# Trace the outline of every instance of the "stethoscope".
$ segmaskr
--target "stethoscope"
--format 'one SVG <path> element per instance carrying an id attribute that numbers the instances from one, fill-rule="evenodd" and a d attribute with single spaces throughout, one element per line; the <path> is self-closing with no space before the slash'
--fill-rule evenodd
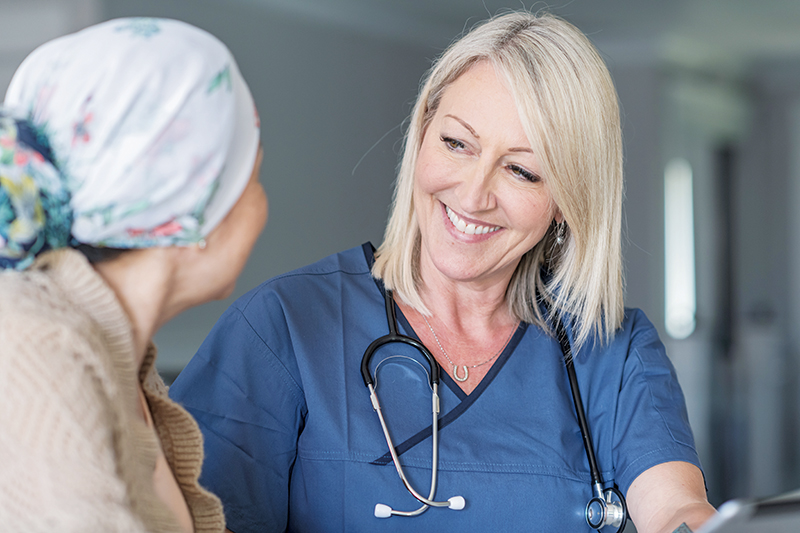
<path id="1" fill-rule="evenodd" d="M 441 507 L 456 510 L 464 509 L 466 502 L 462 496 L 454 496 L 445 501 L 435 501 L 438 463 L 439 366 L 430 351 L 420 342 L 410 337 L 398 333 L 397 320 L 391 291 L 385 290 L 385 304 L 389 333 L 373 341 L 363 355 L 361 366 L 362 378 L 369 391 L 371 403 L 378 416 L 395 467 L 405 487 L 423 505 L 414 511 L 398 511 L 382 503 L 375 504 L 374 515 L 379 518 L 387 518 L 393 515 L 402 516 L 417 516 L 431 507 Z M 376 393 L 377 387 L 369 368 L 372 357 L 378 348 L 391 343 L 400 343 L 410 345 L 422 354 L 430 367 L 429 382 L 432 393 L 432 468 L 431 485 L 428 497 L 424 497 L 412 487 L 403 470 L 392 440 Z M 593 496 L 586 505 L 585 512 L 586 523 L 592 528 L 598 530 L 609 526 L 612 533 L 622 530 L 627 520 L 627 508 L 624 496 L 615 486 L 604 489 L 597 463 L 574 368 L 571 349 L 563 324 L 559 321 L 555 330 L 564 356 L 574 403 L 591 474 Z"/>

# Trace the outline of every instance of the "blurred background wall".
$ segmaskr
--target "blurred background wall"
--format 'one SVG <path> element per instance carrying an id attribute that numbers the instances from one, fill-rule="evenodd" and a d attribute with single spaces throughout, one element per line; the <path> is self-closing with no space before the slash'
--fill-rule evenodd
<path id="1" fill-rule="evenodd" d="M 452 39 L 478 21 L 507 8 L 546 9 L 573 22 L 593 39 L 612 71 L 622 106 L 626 162 L 625 255 L 628 306 L 642 307 L 660 331 L 684 389 L 713 504 L 735 496 L 763 496 L 800 487 L 800 392 L 800 152 L 800 3 L 793 0 L 659 0 L 575 0 L 557 3 L 499 0 L 0 0 L 0 87 L 3 91 L 17 65 L 37 44 L 96 22 L 120 16 L 161 16 L 181 19 L 211 31 L 229 45 L 250 85 L 262 118 L 265 157 L 261 177 L 270 198 L 270 220 L 240 281 L 234 298 L 267 278 L 368 240 L 381 242 L 405 121 L 424 72 Z M 167 379 L 177 375 L 231 299 L 192 310 L 172 321 L 156 337 L 160 350 L 159 368 Z"/>

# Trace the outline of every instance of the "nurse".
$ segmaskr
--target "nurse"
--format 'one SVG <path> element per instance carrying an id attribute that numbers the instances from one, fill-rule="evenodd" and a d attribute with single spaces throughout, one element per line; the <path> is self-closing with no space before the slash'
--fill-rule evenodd
<path id="1" fill-rule="evenodd" d="M 584 510 L 591 491 L 589 470 L 554 323 L 561 320 L 567 332 L 600 470 L 607 486 L 616 485 L 627 498 L 630 515 L 641 533 L 672 531 L 683 523 L 694 529 L 712 515 L 679 384 L 654 328 L 641 311 L 624 308 L 620 240 L 622 185 L 622 148 L 617 97 L 605 65 L 586 37 L 557 17 L 511 13 L 487 21 L 453 44 L 436 62 L 426 78 L 412 115 L 385 240 L 375 252 L 369 243 L 268 281 L 240 299 L 226 312 L 170 391 L 196 418 L 205 436 L 206 454 L 202 482 L 222 498 L 230 531 L 488 531 L 493 530 L 588 531 Z M 463 511 L 433 508 L 415 517 L 376 518 L 372 512 L 378 502 L 406 511 L 420 507 L 399 480 L 359 371 L 363 353 L 373 340 L 389 332 L 383 306 L 386 289 L 393 290 L 400 332 L 425 343 L 441 368 L 437 501 L 461 494 L 467 502 Z M 416 489 L 427 496 L 432 468 L 430 398 L 425 368 L 418 354 L 402 345 L 389 345 L 373 358 L 372 370 L 400 461 Z"/>

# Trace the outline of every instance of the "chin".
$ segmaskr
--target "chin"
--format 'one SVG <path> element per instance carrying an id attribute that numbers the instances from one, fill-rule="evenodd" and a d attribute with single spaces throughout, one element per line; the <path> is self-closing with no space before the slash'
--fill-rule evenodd
<path id="1" fill-rule="evenodd" d="M 470 259 L 458 260 L 463 258 L 455 258 L 451 260 L 434 260 L 434 265 L 437 270 L 446 277 L 454 281 L 463 281 L 461 282 L 471 281 L 480 277 L 484 274 L 486 269 L 476 265 L 474 261 Z"/>
<path id="2" fill-rule="evenodd" d="M 210 297 L 205 301 L 219 300 L 223 300 L 229 297 L 233 294 L 235 287 L 235 282 L 232 282 L 218 289 L 210 295 Z"/>

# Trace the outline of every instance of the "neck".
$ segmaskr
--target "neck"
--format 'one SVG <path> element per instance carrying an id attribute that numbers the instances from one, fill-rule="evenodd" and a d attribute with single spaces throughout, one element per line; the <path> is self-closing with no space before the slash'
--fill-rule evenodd
<path id="1" fill-rule="evenodd" d="M 451 328 L 473 328 L 477 326 L 496 327 L 517 322 L 508 309 L 506 293 L 512 272 L 506 275 L 499 275 L 489 279 L 470 281 L 460 281 L 447 278 L 434 268 L 425 268 L 424 262 L 421 266 L 421 276 L 423 283 L 419 293 L 431 313 L 440 320 L 449 324 Z"/>
<path id="2" fill-rule="evenodd" d="M 167 320 L 179 312 L 171 303 L 174 299 L 174 284 L 175 272 L 169 248 L 150 248 L 128 251 L 113 259 L 93 265 L 96 271 L 114 291 L 131 323 L 133 331 L 135 362 L 138 369 L 143 359 L 148 345 L 152 337 Z"/>

